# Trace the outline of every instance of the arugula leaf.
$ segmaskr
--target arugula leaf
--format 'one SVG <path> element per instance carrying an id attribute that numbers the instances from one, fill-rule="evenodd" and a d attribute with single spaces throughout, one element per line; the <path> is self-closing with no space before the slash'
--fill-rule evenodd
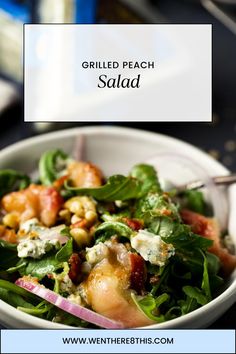
<path id="1" fill-rule="evenodd" d="M 20 172 L 16 171 L 12 169 L 3 169 L 5 170 L 0 170 L 0 198 L 4 195 L 15 190 L 23 189 L 27 187 L 30 183 L 30 178 L 26 175 Z"/>
<path id="2" fill-rule="evenodd" d="M 154 217 L 148 226 L 148 231 L 158 235 L 167 243 L 173 244 L 176 249 L 184 249 L 188 250 L 193 251 L 197 248 L 206 249 L 212 245 L 212 241 L 199 235 L 193 233 L 188 225 L 182 224 L 177 221 L 174 221 L 168 217 L 163 216 L 161 217 Z"/>
<path id="3" fill-rule="evenodd" d="M 81 188 L 73 187 L 69 186 L 67 182 L 64 184 L 67 190 L 73 191 L 77 194 L 89 195 L 93 197 L 99 201 L 106 201 L 110 202 L 118 200 L 125 201 L 131 199 L 139 199 L 151 190 L 161 192 L 161 189 L 157 177 L 156 170 L 151 166 L 143 164 L 134 167 L 131 172 L 130 176 L 126 177 L 122 175 L 115 175 L 110 177 L 105 185 L 97 188 Z"/>
<path id="4" fill-rule="evenodd" d="M 224 279 L 217 275 L 211 275 L 209 281 L 210 283 L 210 287 L 213 293 L 214 293 L 219 290 L 224 283 Z"/>
<path id="5" fill-rule="evenodd" d="M 181 308 L 181 306 L 173 306 L 166 312 L 165 317 L 166 320 L 170 320 L 180 316 L 184 313 L 183 312 Z"/>
<path id="6" fill-rule="evenodd" d="M 221 263 L 218 257 L 214 254 L 207 251 L 206 250 L 205 254 L 207 261 L 208 270 L 209 274 L 217 275 L 216 274 L 218 273 L 221 266 Z"/>
<path id="7" fill-rule="evenodd" d="M 27 299 L 30 299 L 34 301 L 38 299 L 34 294 L 30 293 L 26 290 L 20 287 L 15 284 L 5 280 L 1 279 L 0 280 L 0 288 L 4 289 L 10 292 L 21 296 Z"/>
<path id="8" fill-rule="evenodd" d="M 0 287 L 0 299 L 15 307 L 21 306 L 27 308 L 34 308 L 34 306 L 30 303 L 25 300 L 24 299 L 24 298 L 16 293 L 11 292 L 4 288 Z"/>
<path id="9" fill-rule="evenodd" d="M 188 313 L 193 311 L 199 307 L 198 303 L 194 297 L 192 297 L 186 296 L 188 297 L 184 300 L 179 300 L 178 303 L 179 306 L 181 311 L 181 314 L 184 315 Z"/>
<path id="10" fill-rule="evenodd" d="M 55 254 L 51 255 L 46 255 L 42 258 L 38 260 L 39 259 L 27 259 L 28 261 L 27 265 L 19 270 L 20 274 L 23 275 L 31 275 L 32 277 L 36 277 L 40 280 L 44 278 L 47 274 L 50 274 L 61 268 L 63 268 L 63 262 L 60 261 L 56 259 Z"/>
<path id="11" fill-rule="evenodd" d="M 72 187 L 65 183 L 66 189 L 73 191 L 80 195 L 88 195 L 93 197 L 99 201 L 110 201 L 123 200 L 121 201 L 142 197 L 142 183 L 136 179 L 131 177 L 127 177 L 120 175 L 114 175 L 109 178 L 106 184 L 100 187 L 96 188 L 82 188 Z"/>
<path id="12" fill-rule="evenodd" d="M 190 226 L 182 224 L 177 207 L 164 195 L 161 195 L 157 193 L 150 193 L 137 201 L 136 208 L 135 217 L 143 219 L 148 230 L 148 231 L 160 236 L 166 243 L 172 243 L 177 250 L 182 249 L 191 251 L 193 253 L 197 248 L 206 249 L 212 245 L 212 241 L 205 238 L 192 232 Z"/>
<path id="13" fill-rule="evenodd" d="M 202 277 L 201 290 L 197 287 L 195 287 L 187 285 L 182 288 L 183 292 L 187 295 L 187 299 L 186 300 L 182 302 L 182 309 L 184 313 L 187 313 L 191 311 L 196 308 L 196 304 L 194 304 L 194 300 L 200 305 L 202 306 L 211 301 L 212 297 L 211 296 L 211 292 L 209 279 L 208 268 L 208 263 L 207 258 L 204 253 L 200 250 L 200 252 L 203 258 L 203 273 Z"/>
<path id="14" fill-rule="evenodd" d="M 191 272 L 187 271 L 189 272 L 184 271 L 186 272 L 179 272 L 178 265 L 179 265 L 178 262 L 173 262 L 172 266 L 171 267 L 171 274 L 173 277 L 178 279 L 179 280 L 189 280 L 193 277 L 192 276 Z"/>
<path id="15" fill-rule="evenodd" d="M 23 312 L 30 314 L 30 315 L 42 317 L 42 315 L 49 312 L 52 307 L 53 309 L 53 305 L 45 301 L 41 301 L 36 307 L 34 306 L 29 307 L 25 306 L 17 306 L 17 309 Z"/>
<path id="16" fill-rule="evenodd" d="M 193 250 L 186 250 L 180 249 L 182 250 L 178 250 L 175 255 L 178 260 L 184 264 L 190 271 L 194 276 L 201 276 L 202 274 L 203 261 L 202 258 L 201 254 L 199 253 L 199 249 Z"/>
<path id="17" fill-rule="evenodd" d="M 159 312 L 159 308 L 162 304 L 170 299 L 170 297 L 168 294 L 164 293 L 157 297 L 155 297 L 151 295 L 147 295 L 143 297 L 137 297 L 133 292 L 131 295 L 133 300 L 139 309 L 149 318 L 157 322 L 161 322 L 165 321 L 165 316 L 160 314 Z"/>
<path id="18" fill-rule="evenodd" d="M 45 152 L 41 157 L 39 163 L 39 170 L 40 180 L 43 184 L 48 186 L 52 185 L 53 182 L 61 176 L 61 174 L 66 167 L 69 159 L 67 154 L 61 150 L 57 149 L 53 150 L 50 150 Z"/>
<path id="19" fill-rule="evenodd" d="M 61 236 L 62 235 L 67 236 L 70 238 L 72 238 L 71 234 L 70 233 L 70 227 L 66 226 L 60 231 Z"/>
<path id="20" fill-rule="evenodd" d="M 64 262 L 68 261 L 69 258 L 73 252 L 73 240 L 71 237 L 64 246 L 57 252 L 55 256 L 56 260 L 60 262 Z"/>
<path id="21" fill-rule="evenodd" d="M 195 234 L 191 231 L 190 230 L 189 226 L 182 224 L 176 224 L 173 232 L 170 236 L 164 237 L 165 242 L 170 243 L 172 243 L 176 248 L 181 249 L 187 249 L 191 251 L 193 251 L 197 249 L 198 248 L 202 249 L 206 249 L 212 246 L 213 241 L 210 240 L 199 235 Z"/>
<path id="22" fill-rule="evenodd" d="M 170 220 L 179 220 L 180 222 L 180 217 L 178 211 L 178 209 L 175 204 L 171 203 L 163 194 L 161 194 L 150 192 L 150 193 L 146 195 L 138 201 L 137 202 L 135 208 L 135 217 L 138 218 L 143 218 L 148 224 L 152 221 L 155 216 L 157 217 L 162 216 L 168 214 Z"/>
<path id="23" fill-rule="evenodd" d="M 133 233 L 132 229 L 127 226 L 126 224 L 120 222 L 116 222 L 108 221 L 103 223 L 99 226 L 98 227 L 95 232 L 96 243 L 101 242 L 103 242 L 111 237 L 111 236 L 116 235 L 120 237 L 125 237 L 129 239 L 130 239 L 130 237 Z"/>
<path id="24" fill-rule="evenodd" d="M 122 222 L 122 219 L 125 218 L 131 218 L 132 220 L 132 214 L 130 209 L 126 208 L 119 212 L 114 213 L 116 214 L 111 214 L 108 212 L 106 212 L 101 215 L 101 219 L 105 222 L 109 221 L 112 222 Z"/>
<path id="25" fill-rule="evenodd" d="M 17 255 L 17 248 L 16 244 L 12 244 L 7 242 L 3 240 L 0 240 L 0 269 L 5 269 L 5 270 L 16 265 L 16 264 L 19 259 Z"/>
<path id="26" fill-rule="evenodd" d="M 24 259 L 20 259 L 20 261 L 14 266 L 7 269 L 7 273 L 11 274 L 12 273 L 19 271 L 21 270 L 19 269 L 22 269 L 26 267 L 27 263 L 28 262 Z"/>
<path id="27" fill-rule="evenodd" d="M 14 251 L 16 252 L 17 250 L 17 245 L 15 244 L 10 243 L 2 239 L 0 239 L 0 248 L 3 248 Z"/>
<path id="28" fill-rule="evenodd" d="M 145 164 L 141 164 L 134 166 L 131 171 L 130 175 L 135 178 L 141 182 L 142 182 L 142 194 L 144 195 L 151 191 L 154 192 L 160 193 L 162 192 L 159 181 L 158 180 L 157 173 L 153 166 Z"/>
<path id="29" fill-rule="evenodd" d="M 202 305 L 202 306 L 208 303 L 208 299 L 206 295 L 204 294 L 203 293 L 199 288 L 187 285 L 183 287 L 183 291 L 187 296 L 196 300 L 198 304 Z"/>
<path id="30" fill-rule="evenodd" d="M 187 190 L 183 193 L 187 203 L 187 208 L 195 212 L 205 215 L 206 209 L 206 204 L 202 192 L 197 190 Z"/>
<path id="31" fill-rule="evenodd" d="M 208 267 L 208 263 L 207 258 L 203 252 L 201 252 L 204 260 L 203 265 L 203 274 L 201 287 L 205 294 L 207 298 L 208 302 L 211 301 L 212 297 L 211 296 L 211 292 L 209 280 Z"/>
<path id="32" fill-rule="evenodd" d="M 159 268 L 159 273 L 156 273 L 160 276 L 159 280 L 156 285 L 154 285 L 152 289 L 150 294 L 154 296 L 157 293 L 158 289 L 163 285 L 161 284 L 167 283 L 167 281 L 169 277 L 171 269 L 170 264 L 168 264 L 164 266 Z"/>
<path id="33" fill-rule="evenodd" d="M 147 227 L 148 225 L 148 230 L 156 235 L 158 235 L 163 238 L 165 238 L 169 237 L 173 234 L 175 226 L 175 225 L 171 219 L 167 217 L 163 216 L 161 217 L 153 217 L 150 221 L 146 222 Z"/>
<path id="34" fill-rule="evenodd" d="M 0 280 L 0 299 L 15 307 L 24 311 L 32 314 L 33 310 L 36 309 L 34 305 L 30 302 L 28 301 L 32 301 L 34 303 L 35 303 L 40 300 L 34 295 L 21 288 L 14 284 L 7 281 Z"/>

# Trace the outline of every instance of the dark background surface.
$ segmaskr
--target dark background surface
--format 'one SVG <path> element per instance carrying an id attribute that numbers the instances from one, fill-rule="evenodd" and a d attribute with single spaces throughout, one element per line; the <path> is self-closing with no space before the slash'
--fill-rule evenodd
<path id="1" fill-rule="evenodd" d="M 236 171 L 236 35 L 234 34 L 205 10 L 200 3 L 200 1 L 188 0 L 154 0 L 150 1 L 144 1 L 144 4 L 152 4 L 152 10 L 157 12 L 157 17 L 161 16 L 163 22 L 180 23 L 213 23 L 213 123 L 143 123 L 121 124 L 125 125 L 171 135 L 189 142 L 208 152 L 218 159 L 227 167 L 232 171 Z M 19 100 L 17 103 L 1 116 L 2 126 L 0 134 L 0 148 L 18 140 L 35 134 L 33 125 L 29 123 L 23 123 L 22 106 L 22 100 Z M 106 14 L 111 14 L 113 8 L 111 4 L 120 3 L 117 1 L 111 2 L 107 0 L 100 1 L 105 7 L 99 16 Z M 58 123 L 51 129 L 58 129 L 65 125 Z M 114 16 L 107 16 L 113 23 L 117 15 L 115 12 Z M 141 20 L 141 22 L 149 22 L 148 17 Z M 129 20 L 128 14 L 123 21 L 127 23 Z M 100 23 L 108 20 L 98 19 Z M 134 20 L 132 16 L 130 14 L 130 20 Z M 68 127 L 76 125 L 67 124 Z M 121 22 L 120 17 L 117 22 Z"/>
<path id="2" fill-rule="evenodd" d="M 127 123 L 122 125 L 148 130 L 173 136 L 189 142 L 198 147 L 208 152 L 213 156 L 218 159 L 229 169 L 236 172 L 236 36 L 220 22 L 214 18 L 201 6 L 199 1 L 183 0 L 161 0 L 157 1 L 151 1 L 153 7 L 153 11 L 160 13 L 164 22 L 179 23 L 213 23 L 213 123 Z M 0 114 L 1 123 L 0 138 L 0 148 L 2 148 L 24 138 L 34 135 L 38 133 L 32 123 L 23 123 L 23 115 L 22 90 L 20 89 L 19 93 L 22 98 L 18 100 L 6 110 Z M 236 304 L 229 311 L 211 326 L 211 328 L 236 328 Z M 50 129 L 65 128 L 64 124 L 58 123 Z M 79 126 L 79 124 L 67 124 L 66 127 Z M 143 22 L 148 22 L 148 19 L 144 19 Z"/>

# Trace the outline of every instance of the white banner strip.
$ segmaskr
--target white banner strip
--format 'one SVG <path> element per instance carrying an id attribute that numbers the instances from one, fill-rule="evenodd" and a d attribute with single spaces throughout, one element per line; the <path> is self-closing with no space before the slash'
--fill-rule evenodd
<path id="1" fill-rule="evenodd" d="M 1 330 L 1 352 L 6 354 L 11 353 L 75 353 L 235 353 L 235 330 L 85 330 L 33 330 Z"/>
<path id="2" fill-rule="evenodd" d="M 138 122 L 157 121 L 210 122 L 212 117 L 212 26 L 208 24 L 182 24 L 118 25 L 101 24 L 97 25 L 26 24 L 24 34 L 24 65 L 25 111 L 24 120 L 30 122 L 96 122 L 129 121 Z"/>

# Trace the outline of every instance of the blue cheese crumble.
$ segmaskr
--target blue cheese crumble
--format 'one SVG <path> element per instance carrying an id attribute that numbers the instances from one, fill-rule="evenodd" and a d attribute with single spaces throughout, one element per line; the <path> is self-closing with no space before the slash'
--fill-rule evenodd
<path id="1" fill-rule="evenodd" d="M 21 224 L 18 234 L 20 242 L 17 247 L 18 255 L 19 258 L 25 258 L 30 257 L 35 259 L 39 259 L 45 254 L 54 248 L 59 249 L 61 245 L 58 239 L 55 235 L 60 234 L 60 231 L 66 226 L 61 225 L 51 228 L 47 228 L 41 225 L 37 218 L 33 218 Z"/>
<path id="2" fill-rule="evenodd" d="M 175 254 L 175 250 L 172 244 L 168 244 L 162 240 L 160 236 L 152 233 L 146 230 L 140 230 L 136 235 L 131 238 L 131 244 L 132 248 L 136 250 L 144 259 L 152 264 L 160 266 L 164 266 L 168 258 Z"/>
<path id="3" fill-rule="evenodd" d="M 41 258 L 44 254 L 48 252 L 55 247 L 58 248 L 60 247 L 60 243 L 56 240 L 51 240 L 31 239 L 25 239 L 20 242 L 17 247 L 18 255 L 19 258 L 25 258 L 30 257 L 36 259 L 37 259 Z"/>
<path id="4" fill-rule="evenodd" d="M 90 248 L 86 248 L 86 259 L 89 264 L 94 265 L 102 260 L 107 257 L 108 257 L 109 251 L 109 249 L 107 245 L 101 242 L 98 243 L 98 244 Z"/>

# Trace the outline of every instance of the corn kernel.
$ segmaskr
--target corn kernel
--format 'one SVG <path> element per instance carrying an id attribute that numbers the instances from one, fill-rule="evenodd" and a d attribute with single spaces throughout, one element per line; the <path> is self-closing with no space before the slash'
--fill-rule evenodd
<path id="1" fill-rule="evenodd" d="M 78 246 L 81 247 L 89 245 L 90 241 L 90 238 L 88 232 L 81 228 L 72 228 L 70 232 L 73 238 Z"/>
<path id="2" fill-rule="evenodd" d="M 19 227 L 19 219 L 18 215 L 17 215 L 13 213 L 8 213 L 10 214 L 6 214 L 3 218 L 3 224 L 6 226 L 11 228 L 16 229 Z"/>
<path id="3" fill-rule="evenodd" d="M 89 223 L 91 225 L 97 220 L 97 216 L 96 212 L 95 212 L 91 210 L 87 211 L 85 214 L 85 218 Z"/>
<path id="4" fill-rule="evenodd" d="M 79 199 L 78 197 L 74 197 L 70 199 L 64 204 L 65 208 L 69 209 L 69 211 L 79 216 L 83 216 L 84 213 L 82 204 Z"/>
<path id="5" fill-rule="evenodd" d="M 82 220 L 82 219 L 75 214 L 71 217 L 71 224 L 74 224 Z"/>
<path id="6" fill-rule="evenodd" d="M 65 208 L 69 209 L 71 213 L 75 214 L 79 217 L 84 218 L 87 211 L 93 211 L 96 215 L 96 205 L 94 201 L 89 197 L 85 196 L 78 196 L 76 197 L 70 198 L 64 205 Z"/>
<path id="7" fill-rule="evenodd" d="M 83 216 L 84 214 L 83 207 L 81 203 L 79 202 L 81 201 L 73 201 L 71 204 L 69 211 L 70 209 L 70 211 L 78 216 Z"/>
<path id="8" fill-rule="evenodd" d="M 59 215 L 61 218 L 62 219 L 68 224 L 70 223 L 71 215 L 70 211 L 67 209 L 62 209 L 59 213 Z"/>
<path id="9" fill-rule="evenodd" d="M 81 204 L 82 202 L 83 207 L 86 211 L 91 210 L 95 212 L 96 212 L 96 208 L 95 203 L 90 197 L 85 196 L 81 196 L 80 198 Z"/>

